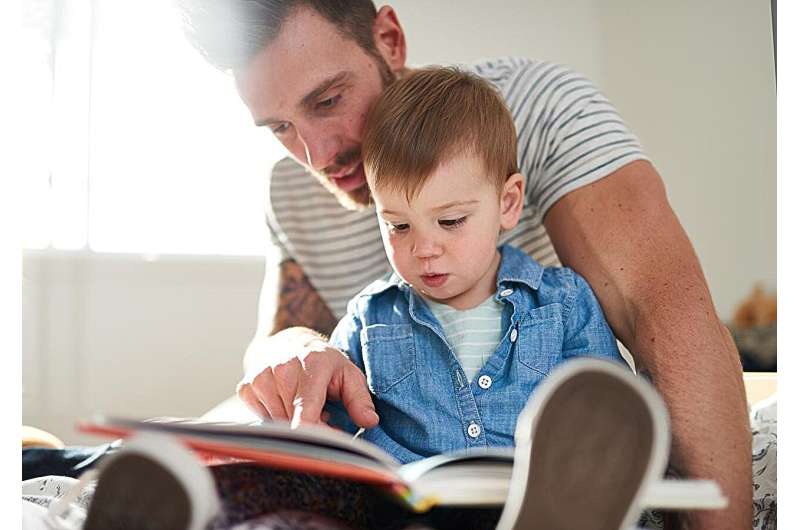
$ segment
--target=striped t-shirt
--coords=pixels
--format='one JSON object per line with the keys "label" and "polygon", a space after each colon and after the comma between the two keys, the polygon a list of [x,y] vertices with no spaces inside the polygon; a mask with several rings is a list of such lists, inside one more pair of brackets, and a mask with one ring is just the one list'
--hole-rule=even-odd
{"label": "striped t-shirt", "polygon": [[[589,80],[562,65],[520,58],[503,58],[461,66],[493,83],[510,109],[517,130],[519,167],[525,177],[526,199],[520,221],[514,229],[501,235],[499,244],[508,243],[520,248],[544,266],[559,265],[558,259],[542,224],[542,217],[556,201],[570,191],[602,178],[632,161],[646,158],[637,139],[627,128],[610,102]],[[311,174],[295,161],[287,158],[276,163],[269,180],[266,217],[272,246],[266,259],[278,262],[292,258],[301,266],[312,284],[337,318],[344,316],[348,300],[371,282],[391,271],[384,251],[374,209],[351,211],[344,208]]]}
{"label": "striped t-shirt", "polygon": [[459,310],[426,298],[426,303],[444,331],[448,344],[459,361],[468,381],[472,381],[474,377],[484,366],[488,360],[494,353],[503,336],[503,303],[499,301],[492,295],[479,305],[471,309]]}

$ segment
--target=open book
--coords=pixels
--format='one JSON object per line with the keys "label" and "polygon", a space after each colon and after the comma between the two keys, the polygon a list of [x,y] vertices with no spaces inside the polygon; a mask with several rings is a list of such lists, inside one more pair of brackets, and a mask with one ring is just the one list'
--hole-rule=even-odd
{"label": "open book", "polygon": [[[513,463],[513,448],[496,448],[478,452],[459,452],[435,456],[401,466],[393,457],[374,445],[336,430],[311,426],[292,429],[284,422],[266,422],[255,424],[213,422],[176,418],[158,418],[146,421],[109,417],[99,417],[91,421],[79,423],[79,430],[99,435],[124,438],[138,431],[152,431],[173,434],[201,455],[209,465],[243,461],[250,461],[271,467],[332,476],[375,485],[386,490],[412,510],[422,512],[436,505],[490,506],[503,504],[507,496]],[[709,480],[662,480],[651,485],[644,496],[644,508],[679,509],[723,509],[727,502],[717,484]]]}

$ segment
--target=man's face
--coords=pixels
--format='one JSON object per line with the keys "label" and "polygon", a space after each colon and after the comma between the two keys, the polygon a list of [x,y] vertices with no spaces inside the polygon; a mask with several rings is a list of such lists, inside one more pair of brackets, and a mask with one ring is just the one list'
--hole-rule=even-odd
{"label": "man's face", "polygon": [[494,183],[487,177],[481,160],[474,156],[458,155],[438,167],[421,189],[418,195],[408,202],[404,190],[373,189],[373,196],[380,222],[382,235],[387,255],[394,269],[401,278],[425,296],[459,309],[474,308],[494,292],[499,256],[496,246],[500,230],[512,227],[501,212],[501,201]]}
{"label": "man's face", "polygon": [[311,9],[301,8],[288,17],[278,36],[257,55],[248,67],[235,73],[239,93],[250,111],[256,124],[268,127],[296,160],[311,170],[328,190],[335,194],[344,206],[353,209],[369,204],[370,196],[365,177],[360,153],[363,123],[370,105],[394,78],[394,74],[380,56],[371,55],[351,39],[346,38],[337,28]]}

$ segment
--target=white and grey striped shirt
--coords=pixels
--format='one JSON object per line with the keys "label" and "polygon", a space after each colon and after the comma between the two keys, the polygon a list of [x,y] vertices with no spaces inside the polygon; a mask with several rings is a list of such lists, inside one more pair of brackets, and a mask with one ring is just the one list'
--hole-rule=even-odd
{"label": "white and grey striped shirt", "polygon": [[[503,234],[498,243],[512,243],[545,266],[558,265],[558,259],[542,224],[543,215],[558,199],[575,189],[600,179],[632,161],[646,158],[637,139],[627,128],[610,102],[589,80],[562,65],[520,58],[503,58],[461,66],[488,80],[497,88],[511,111],[517,131],[519,167],[526,180],[526,201],[519,224],[512,230]],[[374,210],[370,209],[355,212],[346,210],[306,169],[287,157],[276,164],[270,176],[266,215],[273,248],[267,260],[295,259],[303,269],[312,284],[337,318],[344,316],[348,300],[371,282],[391,270],[385,255]]]}

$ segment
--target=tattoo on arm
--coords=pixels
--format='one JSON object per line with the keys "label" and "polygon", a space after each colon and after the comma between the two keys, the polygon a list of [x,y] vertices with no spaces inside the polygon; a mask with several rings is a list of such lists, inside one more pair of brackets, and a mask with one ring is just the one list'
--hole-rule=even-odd
{"label": "tattoo on arm", "polygon": [[290,260],[281,264],[277,305],[273,322],[272,334],[287,328],[295,326],[302,326],[310,328],[328,336],[337,324],[337,320],[310,282],[299,264],[295,261]]}

